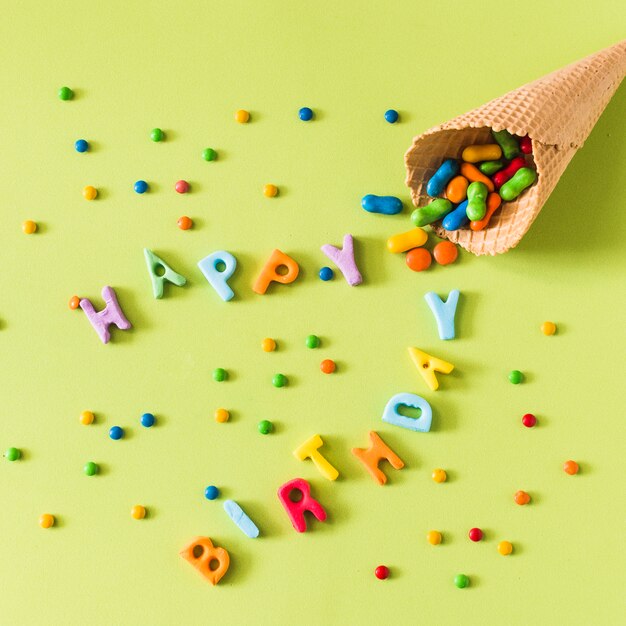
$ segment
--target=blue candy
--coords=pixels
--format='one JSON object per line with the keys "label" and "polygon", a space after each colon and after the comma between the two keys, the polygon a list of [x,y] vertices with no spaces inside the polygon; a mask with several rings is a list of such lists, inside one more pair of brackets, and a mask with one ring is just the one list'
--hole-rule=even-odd
{"label": "blue candy", "polygon": [[305,121],[310,121],[313,117],[313,110],[308,107],[302,107],[299,111],[299,116],[300,120]]}
{"label": "blue candy", "polygon": [[124,430],[120,427],[119,426],[115,426],[110,429],[109,433],[109,437],[114,440],[118,440],[124,437]]}
{"label": "blue candy", "polygon": [[436,319],[440,339],[445,340],[455,339],[455,314],[460,294],[459,290],[454,289],[450,292],[445,304],[435,292],[427,292],[424,297]]}
{"label": "blue candy", "polygon": [[392,109],[390,109],[386,111],[384,115],[385,119],[388,123],[393,124],[397,122],[399,118],[399,115],[397,111]]}
{"label": "blue candy", "polygon": [[320,269],[319,274],[319,278],[323,281],[327,281],[331,280],[334,276],[334,273],[332,269],[328,267],[324,267]]}
{"label": "blue candy", "polygon": [[368,194],[362,198],[362,208],[371,213],[378,213],[386,215],[393,215],[401,212],[403,207],[400,199],[392,196],[379,196],[372,194]]}
{"label": "blue candy", "polygon": [[205,488],[205,498],[209,500],[215,500],[219,495],[219,489],[215,486],[212,485]]}
{"label": "blue candy", "polygon": [[244,534],[250,538],[255,538],[259,536],[259,529],[238,504],[234,501],[230,500],[226,500],[223,505],[226,512],[232,520],[240,529]]}
{"label": "blue candy", "polygon": [[[408,393],[401,393],[393,396],[388,402],[383,412],[382,421],[411,430],[421,432],[427,432],[430,430],[432,421],[432,409],[429,403],[424,399],[414,394]],[[421,413],[420,417],[416,419],[402,415],[398,411],[399,406],[403,406],[420,409]]]}
{"label": "blue candy", "polygon": [[465,200],[443,218],[442,225],[444,229],[452,231],[457,230],[469,222],[466,212],[468,201]]}
{"label": "blue candy", "polygon": [[83,139],[80,139],[75,142],[75,150],[80,153],[83,153],[89,150],[89,145],[87,141]]}
{"label": "blue candy", "polygon": [[433,175],[428,182],[426,189],[429,196],[436,197],[442,194],[447,184],[459,171],[459,165],[457,161],[453,159],[446,159]]}
{"label": "blue candy", "polygon": [[153,414],[149,413],[143,413],[140,420],[141,421],[141,425],[147,428],[153,426],[155,422],[155,417]]}
{"label": "blue candy", "polygon": [[134,183],[134,191],[139,194],[143,194],[144,193],[148,190],[148,186],[147,182],[142,180],[139,180]]}

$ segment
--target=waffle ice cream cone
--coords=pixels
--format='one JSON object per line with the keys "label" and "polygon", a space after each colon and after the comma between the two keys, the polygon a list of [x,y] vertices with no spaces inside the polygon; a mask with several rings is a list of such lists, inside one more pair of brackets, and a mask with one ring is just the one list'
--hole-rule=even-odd
{"label": "waffle ice cream cone", "polygon": [[439,225],[434,226],[435,233],[450,240],[477,255],[504,253],[517,245],[539,213],[574,154],[582,145],[626,74],[626,40],[490,101],[482,106],[431,129],[415,138],[405,157],[407,172],[406,184],[410,187],[414,206],[423,206],[432,200],[426,193],[426,183],[446,157],[459,158],[464,147],[474,144],[494,143],[489,132],[505,129],[517,136],[529,135],[533,143],[533,157],[538,176],[537,182],[512,202],[505,202],[491,219],[487,229],[475,232],[469,229],[447,231]]}

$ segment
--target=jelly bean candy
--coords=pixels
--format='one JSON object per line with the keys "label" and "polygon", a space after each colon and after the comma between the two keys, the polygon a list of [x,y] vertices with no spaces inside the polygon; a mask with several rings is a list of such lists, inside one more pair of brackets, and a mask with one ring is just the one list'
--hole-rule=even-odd
{"label": "jelly bean candy", "polygon": [[[442,222],[443,228],[450,231],[458,230],[463,226],[468,223],[469,219],[466,212],[467,211],[468,201],[466,200],[460,204],[452,211],[445,216]],[[480,183],[471,183],[474,184],[482,184]]]}
{"label": "jelly bean candy", "polygon": [[392,196],[379,196],[372,194],[363,196],[361,204],[363,209],[371,213],[378,213],[386,215],[393,215],[401,212],[403,207],[400,199]]}
{"label": "jelly bean candy", "polygon": [[463,202],[466,198],[466,194],[469,181],[463,176],[456,176],[447,185],[445,194],[448,200],[455,204]]}
{"label": "jelly bean candy", "polygon": [[500,170],[504,167],[503,161],[499,160],[489,161],[484,162],[479,165],[479,169],[484,175],[491,176]]}
{"label": "jelly bean candy", "polygon": [[490,192],[494,192],[494,185],[492,181],[486,176],[480,172],[478,168],[473,165],[469,163],[462,163],[460,171],[462,175],[466,177],[470,182],[481,182],[485,184]]}
{"label": "jelly bean candy", "polygon": [[430,179],[426,188],[427,194],[433,197],[439,196],[444,190],[449,181],[459,172],[459,166],[457,161],[453,159],[446,159],[436,171]]}
{"label": "jelly bean candy", "polygon": [[420,228],[415,228],[409,231],[392,236],[387,241],[387,247],[390,252],[395,253],[405,252],[405,251],[422,246],[426,243],[428,237],[427,232]]}
{"label": "jelly bean candy", "polygon": [[426,206],[415,209],[411,215],[411,219],[415,226],[420,227],[434,222],[441,218],[451,211],[453,207],[452,203],[446,199],[439,198],[434,200]]}
{"label": "jelly bean candy", "polygon": [[506,182],[520,169],[526,166],[526,161],[524,157],[518,156],[513,159],[506,167],[495,174],[492,179],[496,189],[498,189]]}
{"label": "jelly bean candy", "polygon": [[521,151],[525,154],[532,154],[532,142],[531,138],[527,135],[520,139],[520,147]]}
{"label": "jelly bean candy", "polygon": [[473,145],[465,148],[462,153],[462,158],[464,162],[475,163],[482,161],[497,160],[502,156],[502,148],[497,144],[485,144],[483,145]]}
{"label": "jelly bean candy", "polygon": [[492,131],[492,134],[495,140],[501,148],[506,159],[511,159],[520,153],[520,147],[515,137],[507,130],[504,129],[500,131]]}
{"label": "jelly bean candy", "polygon": [[468,219],[475,221],[482,219],[485,215],[487,210],[486,201],[488,192],[486,185],[481,182],[474,182],[469,185],[467,192],[468,202],[466,211]]}
{"label": "jelly bean candy", "polygon": [[488,224],[493,214],[501,205],[501,198],[498,193],[492,192],[487,197],[487,210],[485,215],[480,221],[470,221],[470,229],[474,231],[479,231],[484,229]]}
{"label": "jelly bean candy", "polygon": [[500,188],[500,195],[504,201],[511,201],[517,198],[521,193],[535,182],[537,177],[535,170],[527,167],[523,167],[517,171],[513,177]]}

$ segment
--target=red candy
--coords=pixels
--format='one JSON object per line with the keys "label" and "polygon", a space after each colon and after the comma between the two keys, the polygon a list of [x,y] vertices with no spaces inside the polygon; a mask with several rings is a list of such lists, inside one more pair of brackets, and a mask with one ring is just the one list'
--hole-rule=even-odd
{"label": "red candy", "polygon": [[190,188],[190,186],[188,182],[184,180],[178,180],[175,185],[175,189],[179,194],[183,194],[188,192]]}
{"label": "red candy", "polygon": [[483,533],[481,529],[477,528],[471,528],[468,534],[470,540],[474,542],[476,542],[481,541],[483,537]]}
{"label": "red candy", "polygon": [[531,138],[527,135],[523,137],[522,137],[519,142],[520,150],[525,154],[532,154],[532,142]]}
{"label": "red candy", "polygon": [[522,418],[522,422],[525,427],[530,428],[534,427],[536,425],[537,421],[536,417],[532,414],[528,413],[530,414],[525,414]]}
{"label": "red candy", "polygon": [[383,565],[379,565],[375,570],[375,575],[378,579],[383,580],[388,578],[390,573],[389,568]]}
{"label": "red candy", "polygon": [[514,175],[518,170],[527,165],[524,157],[518,156],[511,160],[507,167],[494,174],[492,178],[494,184],[497,190]]}

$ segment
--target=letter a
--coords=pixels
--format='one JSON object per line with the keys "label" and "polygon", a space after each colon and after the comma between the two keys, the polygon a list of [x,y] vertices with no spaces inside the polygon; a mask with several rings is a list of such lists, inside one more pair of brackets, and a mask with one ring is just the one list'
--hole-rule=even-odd
{"label": "letter a", "polygon": [[424,352],[415,348],[410,347],[408,350],[413,361],[419,372],[430,389],[434,391],[438,389],[439,384],[434,371],[446,374],[450,373],[454,369],[454,365],[438,358],[431,356]]}

